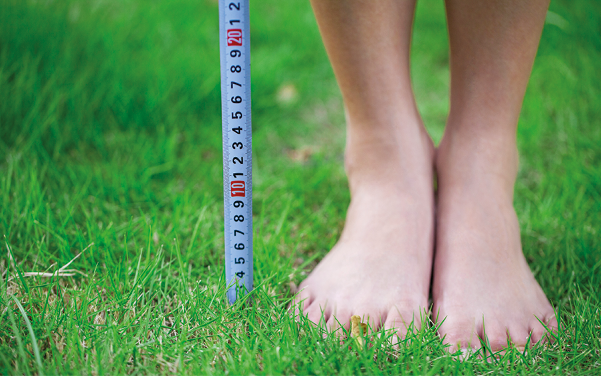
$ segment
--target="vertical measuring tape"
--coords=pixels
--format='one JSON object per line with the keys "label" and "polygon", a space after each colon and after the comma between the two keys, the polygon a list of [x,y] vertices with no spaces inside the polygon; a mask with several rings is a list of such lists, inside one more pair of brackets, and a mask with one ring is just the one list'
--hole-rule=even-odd
{"label": "vertical measuring tape", "polygon": [[229,302],[234,303],[236,299],[253,288],[253,266],[252,251],[253,247],[252,228],[252,173],[251,120],[250,59],[250,47],[249,0],[219,0],[222,114],[224,192],[225,258],[225,277],[229,288],[227,293]]}

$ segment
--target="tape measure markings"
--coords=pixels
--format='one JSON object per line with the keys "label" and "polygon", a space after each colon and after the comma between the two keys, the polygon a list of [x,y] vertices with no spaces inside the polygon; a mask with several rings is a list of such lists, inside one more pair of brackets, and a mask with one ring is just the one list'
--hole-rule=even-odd
{"label": "tape measure markings", "polygon": [[239,296],[253,289],[252,225],[252,141],[250,79],[250,40],[248,0],[233,1],[219,0],[222,113],[224,186],[225,269],[226,281],[229,287],[227,294],[230,303],[234,303]]}

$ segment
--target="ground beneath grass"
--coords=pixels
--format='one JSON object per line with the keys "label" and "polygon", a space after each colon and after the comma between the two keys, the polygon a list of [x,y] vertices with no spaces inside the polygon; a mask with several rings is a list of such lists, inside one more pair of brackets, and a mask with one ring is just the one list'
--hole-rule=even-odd
{"label": "ground beneath grass", "polygon": [[[519,146],[522,157],[515,202],[521,226],[525,254],[536,277],[559,314],[561,326],[556,342],[521,353],[514,349],[487,361],[474,356],[462,362],[446,353],[432,324],[395,349],[380,338],[362,351],[351,342],[327,336],[307,322],[293,323],[287,311],[293,285],[298,284],[335,242],[341,230],[349,198],[342,164],[344,133],[342,103],[308,1],[252,1],[254,170],[255,289],[252,301],[228,306],[224,295],[220,102],[217,1],[181,0],[144,2],[139,0],[84,0],[44,1],[0,0],[0,273],[0,372],[4,374],[226,374],[597,374],[601,372],[601,105],[601,6],[596,1],[553,1],[519,122]],[[419,106],[427,126],[437,142],[441,137],[448,108],[448,53],[443,1],[423,0],[417,5],[412,72]]]}

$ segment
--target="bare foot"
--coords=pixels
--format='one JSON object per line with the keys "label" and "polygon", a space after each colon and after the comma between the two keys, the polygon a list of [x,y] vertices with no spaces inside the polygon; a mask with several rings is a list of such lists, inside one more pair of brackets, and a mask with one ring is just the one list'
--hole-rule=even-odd
{"label": "bare foot", "polygon": [[408,324],[420,325],[420,315],[427,307],[432,260],[434,223],[433,164],[434,149],[431,142],[419,120],[412,120],[411,127],[405,122],[402,132],[394,127],[373,127],[378,129],[389,128],[389,132],[377,136],[375,130],[360,136],[356,133],[347,140],[346,165],[352,197],[343,232],[339,241],[301,285],[298,299],[302,300],[303,313],[316,324],[325,323],[328,329],[336,330],[343,325],[348,331],[351,315],[360,315],[363,322],[369,322],[371,330],[397,328],[399,337],[405,336]]}
{"label": "bare foot", "polygon": [[492,350],[496,351],[507,347],[509,342],[519,348],[525,347],[531,334],[530,342],[535,343],[543,338],[546,332],[539,320],[546,323],[552,328],[557,327],[554,311],[541,288],[534,278],[522,253],[519,224],[513,206],[513,186],[517,170],[517,152],[512,144],[504,144],[497,139],[487,143],[484,139],[471,143],[467,141],[460,143],[460,136],[450,140],[445,137],[437,155],[438,189],[436,251],[434,266],[433,295],[434,305],[433,315],[438,322],[442,322],[439,332],[453,353],[458,349],[480,349],[480,339],[488,341]]}

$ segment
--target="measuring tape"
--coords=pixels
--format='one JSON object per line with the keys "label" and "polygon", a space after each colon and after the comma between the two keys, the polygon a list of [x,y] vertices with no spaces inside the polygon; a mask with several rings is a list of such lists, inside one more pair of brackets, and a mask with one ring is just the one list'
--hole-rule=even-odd
{"label": "measuring tape", "polygon": [[233,304],[237,298],[252,290],[253,286],[252,231],[252,174],[250,60],[250,33],[248,0],[233,1],[219,0],[222,113],[224,190],[225,262],[225,274],[228,287],[227,295],[229,302]]}

